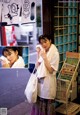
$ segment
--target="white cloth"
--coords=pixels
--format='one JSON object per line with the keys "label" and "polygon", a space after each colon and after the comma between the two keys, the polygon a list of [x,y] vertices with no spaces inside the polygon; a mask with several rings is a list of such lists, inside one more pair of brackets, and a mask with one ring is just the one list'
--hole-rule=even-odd
{"label": "white cloth", "polygon": [[32,73],[27,84],[24,92],[27,99],[29,103],[35,103],[37,100],[37,85],[38,81],[37,83],[38,80],[36,76],[36,72],[35,74],[33,73]]}
{"label": "white cloth", "polygon": [[25,64],[23,59],[20,55],[18,59],[14,64],[13,64],[11,68],[24,68],[25,66]]}
{"label": "white cloth", "polygon": [[[47,57],[49,61],[51,64],[51,65],[55,71],[55,73],[53,71],[53,74],[57,74],[56,73],[56,72],[58,69],[59,55],[57,48],[56,49],[55,45],[52,44],[48,52],[47,53]],[[39,67],[37,69],[37,76],[38,78],[42,78],[48,76],[49,76],[50,73],[49,72],[45,66],[44,62],[41,56],[38,61],[39,62],[41,63]]]}
{"label": "white cloth", "polygon": [[[39,43],[36,47],[36,50],[40,51],[41,49],[43,51],[44,50],[40,44]],[[43,59],[42,59],[41,55],[38,60],[39,63],[41,63]]]}
{"label": "white cloth", "polygon": [[59,61],[59,53],[55,45],[52,44],[47,54],[48,59],[51,65],[54,70],[52,74],[50,74],[48,70],[46,68],[44,64],[44,62],[43,60],[38,68],[37,73],[38,78],[40,78],[40,82],[38,84],[38,96],[42,97],[43,98],[50,99],[54,99],[56,95],[56,72],[58,71]]}
{"label": "white cloth", "polygon": [[1,61],[5,61],[8,65],[9,62],[8,60],[5,56],[1,56],[0,59]]}

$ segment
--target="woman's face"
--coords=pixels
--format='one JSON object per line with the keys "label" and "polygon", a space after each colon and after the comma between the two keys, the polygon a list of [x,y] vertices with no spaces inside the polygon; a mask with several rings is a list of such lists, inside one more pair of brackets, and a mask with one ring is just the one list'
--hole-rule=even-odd
{"label": "woman's face", "polygon": [[9,51],[4,51],[4,55],[8,60],[10,63],[10,65],[12,65],[17,61],[18,57],[18,51],[16,51],[18,50],[14,51],[11,49],[7,50]]}
{"label": "woman's face", "polygon": [[51,43],[51,40],[48,40],[46,37],[45,39],[41,39],[40,42],[41,46],[46,50],[44,51],[48,51],[50,47]]}

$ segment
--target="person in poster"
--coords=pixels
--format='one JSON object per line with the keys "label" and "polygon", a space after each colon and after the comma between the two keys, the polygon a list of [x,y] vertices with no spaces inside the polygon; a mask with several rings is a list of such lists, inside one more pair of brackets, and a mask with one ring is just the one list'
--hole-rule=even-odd
{"label": "person in poster", "polygon": [[25,66],[24,60],[23,60],[22,56],[19,55],[19,51],[18,47],[4,47],[2,51],[3,56],[1,60],[2,67],[7,68],[24,68]]}

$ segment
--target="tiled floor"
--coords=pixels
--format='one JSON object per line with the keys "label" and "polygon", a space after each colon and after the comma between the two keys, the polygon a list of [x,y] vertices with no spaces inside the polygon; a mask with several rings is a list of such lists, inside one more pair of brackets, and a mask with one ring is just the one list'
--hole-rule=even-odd
{"label": "tiled floor", "polygon": [[31,106],[33,105],[29,104],[26,100],[25,102],[23,102],[19,104],[14,107],[12,107],[12,108],[8,110],[8,115],[30,115],[31,110]]}

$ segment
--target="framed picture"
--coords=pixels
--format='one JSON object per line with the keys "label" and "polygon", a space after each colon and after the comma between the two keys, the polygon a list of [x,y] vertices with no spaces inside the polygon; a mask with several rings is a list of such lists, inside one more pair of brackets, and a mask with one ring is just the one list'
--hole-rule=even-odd
{"label": "framed picture", "polygon": [[29,48],[27,47],[11,46],[13,47],[9,46],[1,46],[0,49],[0,67],[3,68],[9,68],[7,69],[12,68],[28,68],[29,66],[28,62],[29,60]]}

